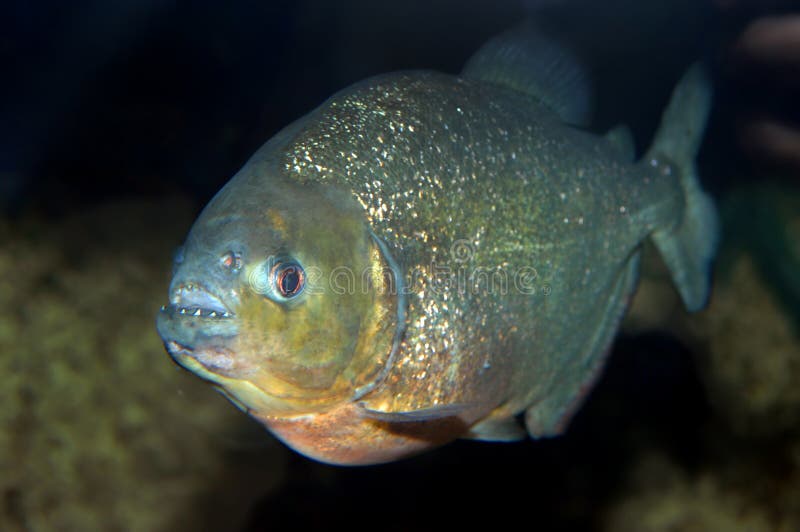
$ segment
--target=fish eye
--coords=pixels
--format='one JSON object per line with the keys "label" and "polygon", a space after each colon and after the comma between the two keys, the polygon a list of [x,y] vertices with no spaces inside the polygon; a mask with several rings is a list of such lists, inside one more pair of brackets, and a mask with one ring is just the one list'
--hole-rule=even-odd
{"label": "fish eye", "polygon": [[295,261],[285,261],[276,263],[271,270],[270,278],[274,289],[274,293],[278,294],[283,298],[290,299],[295,297],[301,293],[304,287],[305,281],[305,273],[300,264]]}

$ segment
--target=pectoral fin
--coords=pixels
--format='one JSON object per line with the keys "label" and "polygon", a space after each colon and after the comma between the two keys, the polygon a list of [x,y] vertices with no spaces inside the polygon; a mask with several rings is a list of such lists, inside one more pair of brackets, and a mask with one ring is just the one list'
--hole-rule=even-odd
{"label": "pectoral fin", "polygon": [[461,414],[475,408],[475,405],[465,404],[452,404],[429,407],[410,411],[391,412],[375,410],[368,407],[363,401],[357,404],[360,411],[363,416],[375,420],[393,423],[400,422],[416,422],[447,418],[452,417],[457,417]]}

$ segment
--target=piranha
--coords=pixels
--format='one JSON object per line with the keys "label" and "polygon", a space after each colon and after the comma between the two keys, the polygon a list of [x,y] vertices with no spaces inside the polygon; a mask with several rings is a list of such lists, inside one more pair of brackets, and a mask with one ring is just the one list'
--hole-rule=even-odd
{"label": "piranha", "polygon": [[458,77],[430,71],[406,71],[377,76],[346,88],[268,140],[204,208],[177,256],[167,304],[159,312],[156,327],[175,362],[209,382],[287,445],[312,459],[334,464],[371,464],[392,461],[459,438],[504,441],[561,434],[600,372],[615,333],[635,288],[642,245],[649,239],[659,251],[689,312],[702,308],[709,296],[709,271],[717,236],[717,219],[712,201],[700,188],[694,163],[710,106],[711,88],[701,66],[691,67],[676,87],[650,149],[636,162],[630,135],[623,126],[601,136],[582,130],[589,109],[587,76],[572,55],[536,29],[524,25],[492,39],[470,59]]}

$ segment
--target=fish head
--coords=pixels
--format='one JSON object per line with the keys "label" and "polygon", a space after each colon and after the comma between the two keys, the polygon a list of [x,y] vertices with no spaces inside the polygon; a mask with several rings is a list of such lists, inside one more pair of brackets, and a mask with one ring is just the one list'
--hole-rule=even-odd
{"label": "fish head", "polygon": [[180,365],[214,384],[240,408],[262,419],[307,415],[328,410],[339,404],[351,402],[369,391],[383,376],[393,348],[398,321],[398,294],[393,285],[394,274],[381,246],[369,229],[364,212],[352,195],[333,186],[290,179],[280,166],[251,162],[220,191],[199,216],[175,260],[175,272],[169,288],[169,302],[158,314],[157,328],[171,357]]}

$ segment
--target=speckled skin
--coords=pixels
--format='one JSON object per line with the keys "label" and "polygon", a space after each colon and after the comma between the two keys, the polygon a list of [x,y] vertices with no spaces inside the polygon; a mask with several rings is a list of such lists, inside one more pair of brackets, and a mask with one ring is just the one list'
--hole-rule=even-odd
{"label": "speckled skin", "polygon": [[[311,116],[282,156],[285,173],[293,180],[329,183],[349,189],[363,206],[370,228],[387,244],[409,281],[408,316],[405,336],[388,380],[369,400],[378,410],[403,411],[450,403],[508,404],[502,411],[512,414],[553,394],[555,386],[573,388],[586,379],[586,370],[596,363],[587,347],[607,313],[622,302],[615,294],[617,283],[644,237],[658,224],[677,222],[682,211],[678,179],[623,162],[606,140],[571,128],[522,94],[439,74],[411,72],[376,78],[339,94]],[[509,286],[491,290],[469,281],[477,269],[506,272]],[[454,283],[442,272],[437,290],[434,270],[454,272]],[[520,275],[527,273],[531,293],[522,293]]]}
{"label": "speckled skin", "polygon": [[[392,272],[394,289],[382,294],[371,283],[370,298],[349,308],[345,302],[325,319],[343,320],[369,306],[372,325],[356,356],[342,355],[320,384],[311,373],[295,374],[293,396],[275,407],[275,386],[259,380],[269,372],[254,369],[278,336],[289,362],[303,342],[316,340],[302,334],[319,326],[308,322],[300,301],[294,310],[270,304],[271,313],[293,312],[296,319],[260,336],[252,332],[262,321],[250,321],[256,304],[242,283],[231,285],[229,305],[237,310],[237,326],[230,329],[223,343],[229,360],[249,360],[238,369],[223,371],[187,359],[198,355],[173,352],[179,362],[223,387],[225,392],[291,446],[312,457],[334,463],[371,463],[391,460],[469,433],[470,427],[485,420],[504,419],[525,411],[529,433],[535,436],[557,434],[596,375],[635,285],[639,245],[655,228],[666,229],[680,221],[684,207],[678,178],[664,160],[632,165],[608,140],[568,127],[529,96],[489,84],[431,72],[401,72],[370,79],[342,91],[267,143],[208,206],[190,235],[190,242],[206,242],[213,255],[217,241],[245,242],[245,249],[291,250],[299,240],[275,233],[300,234],[274,226],[301,226],[303,235],[333,257],[350,254],[354,245],[366,259],[342,259],[347,268],[362,264]],[[189,279],[204,279],[204,260],[198,259],[178,272],[172,288]],[[330,228],[346,219],[374,238],[332,236]],[[242,218],[213,233],[203,228],[210,220],[233,216],[238,211]],[[257,227],[246,222],[272,207],[280,215],[262,216]],[[319,328],[320,357],[326,357],[325,331]],[[329,221],[308,209],[333,212]],[[212,283],[212,290],[228,286],[223,278]],[[335,303],[337,295],[324,290],[322,297]],[[314,393],[327,397],[315,404]]]}

